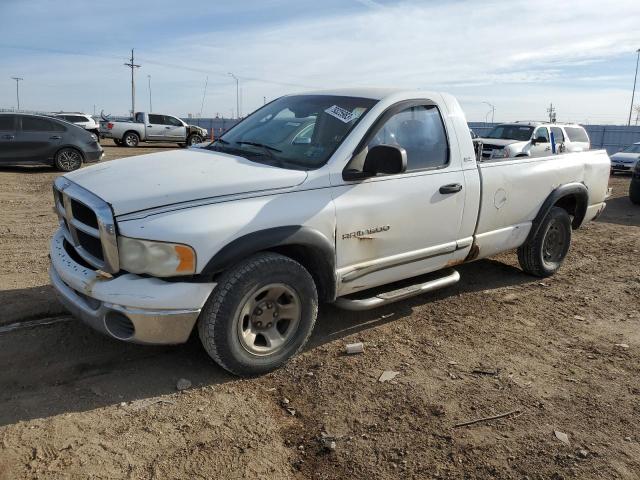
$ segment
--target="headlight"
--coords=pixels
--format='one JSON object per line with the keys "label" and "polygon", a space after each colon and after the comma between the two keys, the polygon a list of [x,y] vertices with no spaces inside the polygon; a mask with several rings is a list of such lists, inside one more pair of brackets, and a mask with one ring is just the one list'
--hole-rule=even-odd
{"label": "headlight", "polygon": [[506,148],[504,149],[494,149],[492,152],[492,158],[507,158],[509,155],[509,153],[507,149]]}
{"label": "headlight", "polygon": [[196,255],[193,249],[187,245],[136,239],[120,236],[118,240],[120,263],[121,268],[131,273],[144,274],[160,277],[187,275],[195,273],[196,261]]}

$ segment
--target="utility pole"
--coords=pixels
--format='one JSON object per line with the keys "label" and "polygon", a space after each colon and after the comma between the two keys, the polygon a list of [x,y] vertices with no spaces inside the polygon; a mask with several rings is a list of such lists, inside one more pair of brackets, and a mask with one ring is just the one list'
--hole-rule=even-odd
{"label": "utility pole", "polygon": [[555,107],[554,109],[552,102],[547,110],[547,112],[549,116],[549,122],[551,123],[555,123],[556,121],[556,114]]}
{"label": "utility pole", "polygon": [[149,99],[149,113],[153,112],[152,111],[152,102],[151,83],[151,75],[147,75],[148,79],[148,83]]}
{"label": "utility pole", "polygon": [[236,82],[236,114],[239,119],[240,117],[239,96],[239,82],[238,78],[232,73],[230,72],[228,73]]}
{"label": "utility pole", "polygon": [[266,96],[263,96],[263,105],[266,105]]}
{"label": "utility pole", "polygon": [[638,70],[638,64],[640,60],[640,49],[638,49],[637,52],[637,56],[635,73],[634,80],[630,109],[629,113],[628,126],[632,125],[631,124],[631,119],[634,103],[634,101],[636,85]]}
{"label": "utility pole", "polygon": [[134,49],[132,49],[131,54],[130,63],[124,63],[125,66],[128,66],[131,70],[131,115],[133,120],[135,113],[135,83],[134,74],[135,68],[141,67],[141,65],[134,64]]}
{"label": "utility pole", "polygon": [[16,81],[16,88],[17,106],[17,110],[20,110],[20,106],[19,89],[19,81],[23,81],[24,79],[20,77],[11,77],[12,79]]}

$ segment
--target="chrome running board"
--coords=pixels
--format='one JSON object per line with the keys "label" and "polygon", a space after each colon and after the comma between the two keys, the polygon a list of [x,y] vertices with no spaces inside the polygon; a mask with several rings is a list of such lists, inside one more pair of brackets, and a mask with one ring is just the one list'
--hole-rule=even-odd
{"label": "chrome running board", "polygon": [[363,299],[355,299],[344,297],[337,298],[335,302],[336,306],[347,310],[358,311],[367,310],[375,308],[412,297],[452,285],[458,282],[460,278],[460,274],[455,270],[452,269],[444,271],[445,276],[423,283],[416,284],[401,288],[396,290],[380,293],[372,297]]}

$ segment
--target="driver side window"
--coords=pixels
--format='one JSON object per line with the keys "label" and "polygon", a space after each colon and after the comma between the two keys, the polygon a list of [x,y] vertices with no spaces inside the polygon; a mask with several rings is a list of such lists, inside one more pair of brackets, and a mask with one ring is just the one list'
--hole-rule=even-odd
{"label": "driver side window", "polygon": [[535,131],[534,138],[537,142],[538,141],[542,142],[541,137],[545,139],[543,143],[549,143],[549,136],[548,131],[546,127],[540,127]]}
{"label": "driver side window", "polygon": [[412,171],[442,167],[448,164],[449,158],[449,148],[443,122],[437,107],[432,105],[420,105],[407,108],[395,114],[385,122],[368,145],[368,149],[381,144],[401,146],[407,153],[407,171]]}

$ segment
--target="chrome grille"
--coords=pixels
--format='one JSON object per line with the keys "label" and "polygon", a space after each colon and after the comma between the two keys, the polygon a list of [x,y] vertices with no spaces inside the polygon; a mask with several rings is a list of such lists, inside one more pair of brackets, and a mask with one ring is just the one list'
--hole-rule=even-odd
{"label": "chrome grille", "polygon": [[55,209],[66,240],[76,251],[81,258],[94,267],[109,273],[116,273],[119,269],[119,262],[115,222],[111,209],[107,203],[87,190],[62,177],[58,177],[54,183],[54,195]]}

